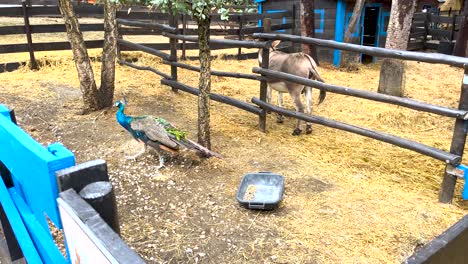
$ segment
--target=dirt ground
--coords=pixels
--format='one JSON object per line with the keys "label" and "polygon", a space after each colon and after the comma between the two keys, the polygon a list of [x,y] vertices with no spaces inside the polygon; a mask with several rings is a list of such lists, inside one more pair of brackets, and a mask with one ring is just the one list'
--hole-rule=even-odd
{"label": "dirt ground", "polygon": [[[150,152],[136,161],[125,160],[124,155],[138,152],[139,147],[115,120],[115,108],[86,115],[77,114],[81,108],[80,92],[75,68],[69,51],[36,54],[43,66],[36,72],[24,68],[14,72],[0,74],[0,103],[15,109],[19,125],[43,145],[59,141],[75,153],[78,163],[94,159],[105,159],[108,163],[112,182],[115,187],[123,239],[150,263],[397,263],[412,254],[415,248],[428,242],[466,214],[468,206],[460,197],[463,181],[457,185],[456,198],[451,206],[436,202],[445,164],[422,155],[370,139],[317,125],[312,135],[290,136],[296,120],[286,119],[284,124],[277,124],[275,115],[268,116],[268,133],[257,130],[258,117],[232,107],[212,102],[212,148],[222,155],[223,159],[198,160],[188,155],[171,158],[165,171],[157,172],[158,158]],[[394,106],[329,93],[323,104],[314,107],[315,114],[413,139],[438,148],[449,150],[454,121],[450,119]],[[128,114],[137,115],[149,114],[162,117],[189,131],[189,138],[196,139],[196,97],[183,93],[174,93],[160,83],[159,76],[118,65],[116,76],[116,99],[126,96],[129,102]],[[463,74],[461,70],[447,66],[410,62],[408,66],[406,94],[409,98],[456,108]],[[239,206],[235,196],[240,180],[246,172],[271,171],[284,175],[286,187],[283,201],[277,210],[270,212],[249,211]],[[379,64],[361,67],[359,72],[342,72],[329,65],[322,65],[321,72],[326,82],[375,91],[378,84]],[[259,93],[259,84],[255,81],[213,77],[213,91],[248,102]],[[250,73],[257,61],[214,60],[213,69]],[[169,68],[158,60],[139,53],[124,53],[142,65],[149,65],[169,73]],[[195,73],[179,69],[179,81],[196,86],[198,78]],[[27,54],[0,55],[0,63],[27,58]],[[98,80],[100,71],[98,51],[92,50],[93,64]],[[292,108],[290,97],[285,95],[285,107]]]}

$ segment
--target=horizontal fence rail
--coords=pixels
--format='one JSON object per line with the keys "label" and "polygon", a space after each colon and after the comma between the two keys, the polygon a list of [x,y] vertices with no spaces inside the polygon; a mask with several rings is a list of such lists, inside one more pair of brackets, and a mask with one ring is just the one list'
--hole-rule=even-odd
{"label": "horizontal fence rail", "polygon": [[120,39],[117,39],[118,44],[138,51],[143,51],[147,53],[151,54],[164,59],[167,60],[172,60],[172,59],[171,55],[168,54],[155,49],[150,48],[143,45],[124,40]]}
{"label": "horizontal fence rail", "polygon": [[[72,49],[69,42],[46,42],[44,43],[32,43],[32,47],[34,51],[47,51],[68,50]],[[28,44],[5,44],[0,46],[0,54],[14,53],[23,52],[28,52]],[[87,48],[103,48],[103,40],[90,40],[85,42]]]}
{"label": "horizontal fence rail", "polygon": [[272,78],[279,79],[301,84],[307,86],[322,89],[330,92],[362,98],[370,100],[392,104],[401,106],[420,111],[466,120],[468,119],[468,111],[461,110],[450,108],[429,104],[406,98],[388,95],[346,87],[329,84],[304,78],[298,76],[277,71],[263,69],[256,67],[252,69],[254,73],[258,73]]}
{"label": "horizontal fence rail", "polygon": [[[268,42],[250,41],[235,40],[219,39],[210,39],[209,42],[215,44],[222,44],[228,47],[228,46],[233,47],[254,48],[265,48],[269,46],[270,45]],[[177,35],[169,33],[163,33],[163,36],[174,39],[187,41],[194,42],[198,42],[198,37],[196,36],[189,36]]]}
{"label": "horizontal fence rail", "polygon": [[[138,10],[135,10],[129,13],[127,10],[121,10],[117,11],[117,17],[131,19],[158,20],[162,21],[167,20],[170,15],[166,13],[156,12],[152,12],[148,9],[142,9]],[[228,14],[229,18],[229,21],[234,21],[237,17],[242,16],[245,21],[256,21],[264,18],[281,19],[284,17],[292,17],[292,11],[282,11],[284,12],[271,13],[267,14],[251,13]],[[80,17],[101,17],[103,14],[103,7],[99,5],[88,5],[82,6],[78,5],[74,5],[74,12]],[[58,6],[36,6],[27,8],[31,10],[30,15],[33,16],[61,16]],[[22,7],[8,7],[6,8],[0,8],[0,16],[11,17],[23,17],[23,12]],[[211,21],[216,22],[225,22],[226,20],[222,19],[220,14],[210,14]]]}
{"label": "horizontal fence rail", "polygon": [[297,43],[309,44],[324,47],[343,50],[353,52],[357,52],[379,57],[391,58],[423,62],[432,63],[439,63],[464,68],[468,63],[468,58],[439,54],[407,51],[397,50],[391,50],[383,48],[364,46],[327,40],[297,36],[285,34],[265,33],[255,33],[252,35],[256,38],[274,40],[280,40],[289,41]]}
{"label": "horizontal fence rail", "polygon": [[466,249],[466,245],[468,241],[468,215],[465,215],[464,217],[441,234],[418,250],[411,256],[402,262],[402,264],[413,264],[436,263],[466,263],[468,256]]}
{"label": "horizontal fence rail", "polygon": [[[65,33],[66,31],[65,25],[61,24],[53,24],[49,25],[30,25],[30,33]],[[26,34],[25,26],[5,26],[0,28],[0,35],[7,35]],[[80,24],[80,29],[82,32],[95,31],[103,31],[104,27],[102,23],[98,24]]]}
{"label": "horizontal fence rail", "polygon": [[[62,41],[43,43],[34,43],[32,35],[40,33],[66,33],[66,28],[64,24],[29,25],[29,17],[62,17],[57,6],[29,6],[25,4],[21,6],[4,8],[0,8],[0,16],[13,17],[24,17],[24,25],[0,26],[0,36],[7,35],[26,35],[27,43],[21,44],[6,44],[0,45],[0,54],[30,52],[30,68],[34,70],[37,66],[34,53],[38,51],[54,51],[71,49],[69,42]],[[229,14],[229,21],[220,21],[220,14],[211,14],[213,25],[220,26],[209,29],[212,36],[224,36],[226,40],[220,39],[210,41],[210,49],[215,50],[228,49],[234,47],[238,47],[237,60],[255,58],[256,53],[242,53],[242,47],[251,48],[257,48],[262,45],[251,41],[241,42],[253,33],[265,32],[263,28],[257,26],[259,19],[281,19],[280,24],[272,25],[272,30],[286,30],[295,28],[294,23],[283,23],[285,18],[293,18],[293,11],[287,10],[275,13],[263,14],[242,12]],[[148,8],[140,7],[132,7],[132,12],[128,12],[127,8],[123,8],[117,12],[116,16],[119,27],[119,38],[124,40],[124,36],[151,35],[161,35],[165,32],[180,35],[189,35],[195,40],[197,33],[196,24],[190,16],[173,16],[167,13],[154,12]],[[176,43],[174,48],[168,43],[144,43],[145,47],[156,50],[182,50],[182,58],[187,58],[185,51],[198,49],[198,44],[188,38],[181,43]],[[103,7],[99,5],[74,5],[74,10],[79,18],[103,18]],[[80,24],[80,31],[85,32],[100,32],[104,31],[103,23]],[[15,70],[28,62],[10,62],[0,65],[0,72]],[[104,43],[102,39],[85,41],[87,48],[102,48]],[[140,50],[141,47],[121,42],[119,51],[125,51]],[[173,24],[166,25],[169,20],[175,20]],[[171,40],[172,46],[177,40]],[[230,55],[223,58],[231,58]],[[181,23],[183,27],[178,28]]]}
{"label": "horizontal fence rail", "polygon": [[454,166],[458,166],[461,161],[461,157],[448,152],[413,141],[388,134],[367,129],[333,120],[321,117],[313,116],[289,110],[272,105],[253,97],[252,102],[258,105],[263,109],[287,116],[299,119],[304,121],[318,124],[365,136],[397,146],[417,152],[422,154],[448,163]]}
{"label": "horizontal fence rail", "polygon": [[141,66],[130,63],[123,60],[118,60],[118,62],[119,64],[128,66],[132,68],[134,68],[140,70],[145,70],[150,71],[154,73],[159,75],[164,78],[169,79],[171,78],[171,76],[160,71],[151,67],[147,66]]}
{"label": "horizontal fence rail", "polygon": [[[210,99],[239,108],[254,114],[259,115],[262,111],[261,109],[255,106],[239,100],[226,96],[214,93],[210,93]],[[161,83],[185,92],[189,93],[193,95],[199,95],[199,90],[195,88],[189,86],[176,81],[165,79],[161,79]]]}
{"label": "horizontal fence rail", "polygon": [[[225,77],[239,78],[246,79],[256,80],[260,81],[264,79],[261,76],[252,74],[239,73],[231,72],[217,71],[213,70],[212,72],[211,70],[211,75]],[[200,72],[200,67],[190,65],[178,62],[173,62],[164,60],[163,63],[166,64],[193,71]]]}
{"label": "horizontal fence rail", "polygon": [[159,29],[163,31],[173,33],[177,33],[177,29],[173,27],[166,25],[158,23],[152,22],[132,21],[124,19],[117,19],[117,23],[123,25],[137,27],[144,28],[148,28]]}

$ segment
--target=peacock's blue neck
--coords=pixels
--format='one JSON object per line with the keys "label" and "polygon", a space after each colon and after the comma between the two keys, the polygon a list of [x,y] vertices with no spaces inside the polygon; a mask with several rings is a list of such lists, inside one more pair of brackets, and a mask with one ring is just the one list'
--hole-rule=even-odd
{"label": "peacock's blue neck", "polygon": [[124,109],[125,111],[124,107],[126,107],[122,104],[120,104],[119,107],[119,109],[116,114],[116,118],[119,124],[123,127],[128,130],[130,130],[131,117],[126,115],[125,116]]}

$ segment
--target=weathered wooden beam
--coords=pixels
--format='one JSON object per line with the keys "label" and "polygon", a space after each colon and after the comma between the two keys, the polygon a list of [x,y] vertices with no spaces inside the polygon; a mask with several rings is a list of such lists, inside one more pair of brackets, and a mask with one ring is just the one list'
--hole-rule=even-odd
{"label": "weathered wooden beam", "polygon": [[[106,257],[111,255],[115,263],[123,263],[142,264],[146,262],[120,238],[112,229],[90,205],[78,195],[74,189],[69,189],[60,193],[60,196],[57,200],[61,212],[69,217],[79,225],[84,226],[90,231],[92,232],[93,236],[91,239],[94,243],[98,243],[98,246],[106,250],[102,251]],[[65,234],[76,231],[74,230],[68,230],[66,226],[64,230]]]}
{"label": "weathered wooden beam", "polygon": [[136,27],[145,28],[158,29],[162,30],[166,32],[175,33],[177,33],[177,28],[175,27],[170,26],[158,23],[144,21],[146,22],[138,21],[132,21],[118,18],[117,21],[118,24],[123,25]]}
{"label": "weathered wooden beam", "polygon": [[119,64],[128,66],[132,68],[134,68],[140,70],[145,70],[150,71],[161,76],[161,77],[169,79],[171,78],[171,76],[160,71],[151,67],[147,66],[140,66],[130,63],[127,62],[123,60],[118,60],[118,62]]}
{"label": "weathered wooden beam", "polygon": [[157,56],[166,60],[171,60],[171,55],[168,54],[155,49],[149,48],[143,45],[135,43],[121,39],[117,39],[117,43],[120,45],[125,46],[134,50],[141,51]]}
{"label": "weathered wooden beam", "polygon": [[413,141],[385,133],[372,130],[352,125],[329,119],[321,117],[308,115],[278,107],[267,103],[254,97],[251,101],[266,110],[302,120],[307,122],[314,123],[326,126],[357,134],[371,138],[417,152],[422,154],[448,163],[454,166],[458,166],[461,162],[461,158],[460,156]]}
{"label": "weathered wooden beam", "polygon": [[[244,37],[242,33],[242,30],[244,26],[244,21],[242,16],[240,14],[237,19],[238,19],[239,28],[238,31],[238,40],[241,41],[242,41]],[[242,49],[240,46],[238,49],[237,60],[239,60],[241,59]]]}
{"label": "weathered wooden beam", "polygon": [[[262,48],[261,53],[262,57],[261,66],[264,70],[269,68],[269,62],[271,42],[269,41],[268,40],[266,47]],[[264,75],[262,73],[262,77],[265,79],[261,81],[260,86],[260,91],[259,95],[260,99],[261,100],[265,102],[267,101],[267,90],[268,86],[267,81]],[[259,116],[259,128],[262,132],[266,132],[266,116],[267,114],[265,109],[264,108],[262,112]],[[271,19],[267,18],[265,18],[262,22],[264,28],[264,32],[268,33],[271,32]]]}
{"label": "weathered wooden beam", "polygon": [[[239,73],[229,72],[219,71],[213,70],[212,72],[211,70],[211,75],[218,76],[235,78],[239,78],[255,80],[261,81],[263,78],[260,76],[252,74]],[[200,72],[200,67],[194,66],[179,62],[173,62],[164,60],[163,63],[166,64],[170,65],[193,71]]]}
{"label": "weathered wooden beam", "polygon": [[[266,13],[262,14],[256,13],[245,13],[242,15],[246,21],[250,21],[257,20],[265,18],[277,19],[281,19],[284,17],[292,17],[292,11],[283,11],[285,12],[271,13]],[[216,22],[224,21],[219,14],[211,14],[210,17],[211,17],[211,21]],[[231,14],[230,13],[229,18],[230,21],[234,21],[237,14]]]}
{"label": "weathered wooden beam", "polygon": [[465,249],[468,242],[468,215],[465,215],[462,219],[449,228],[440,235],[431,241],[403,262],[403,264],[441,263],[461,264],[466,263],[468,256],[468,251]]}
{"label": "weathered wooden beam", "polygon": [[[69,50],[71,49],[69,41],[64,42],[34,43],[32,45],[34,51],[44,51],[65,50]],[[0,46],[0,54],[9,53],[24,52],[28,52],[28,44],[5,44]],[[85,42],[87,48],[102,48],[103,44],[103,40],[90,40]]]}
{"label": "weathered wooden beam", "polygon": [[317,81],[304,78],[294,75],[272,70],[267,70],[256,67],[252,69],[254,73],[258,73],[275,79],[280,79],[300,84],[311,87],[325,90],[328,92],[352,96],[365,99],[397,105],[420,111],[432,113],[444,116],[451,117],[463,120],[468,120],[468,111],[439,106],[417,101],[412,99],[393,96],[367,91],[341,86],[324,83]]}
{"label": "weathered wooden beam", "polygon": [[[181,31],[182,35],[187,35],[187,14],[183,14],[182,17],[182,27]],[[184,60],[186,59],[186,41],[182,41],[182,45],[181,48],[182,50],[181,59]]]}
{"label": "weathered wooden beam", "polygon": [[274,40],[275,39],[315,45],[333,49],[338,49],[353,52],[357,52],[379,57],[400,59],[432,63],[438,63],[450,65],[463,68],[465,64],[468,64],[468,58],[454,56],[435,53],[411,52],[413,51],[394,50],[376,47],[363,46],[354,44],[344,43],[328,40],[283,34],[267,33],[256,33],[252,35],[257,38]]}
{"label": "weathered wooden beam", "polygon": [[4,27],[0,27],[0,35],[6,35],[21,34],[25,34],[25,30],[24,26],[2,26]]}
{"label": "weathered wooden beam", "polygon": [[[463,156],[468,130],[468,120],[462,120],[458,119],[455,121],[455,125],[450,150],[450,152],[461,157]],[[453,199],[455,187],[457,179],[454,175],[449,174],[446,169],[442,183],[441,188],[439,195],[439,202],[446,203],[451,203],[452,199]],[[459,102],[459,110],[468,110],[468,66],[464,73],[464,77],[462,83],[461,92]]]}
{"label": "weathered wooden beam", "polygon": [[[249,41],[230,40],[224,39],[210,39],[209,42],[215,44],[222,44],[228,46],[235,47],[256,48],[260,48],[267,47],[268,43],[267,42]],[[163,36],[164,36],[175,39],[188,41],[191,42],[198,42],[198,36],[189,36],[177,35],[169,33],[164,33],[163,31]]]}
{"label": "weathered wooden beam", "polygon": [[114,189],[110,181],[96,181],[85,186],[79,193],[82,198],[98,212],[101,217],[117,234],[120,234],[120,228],[115,195]]}
{"label": "weathered wooden beam", "polygon": [[[263,111],[257,107],[239,100],[229,97],[214,93],[210,93],[210,99],[219,102],[233,106],[257,115],[258,115]],[[161,84],[167,85],[171,87],[177,88],[179,90],[189,93],[193,95],[198,95],[200,90],[181,83],[167,79],[162,79]]]}
{"label": "weathered wooden beam", "polygon": [[164,22],[168,20],[170,14],[166,13],[155,12],[139,11],[135,12],[133,11],[129,13],[128,12],[127,10],[123,11],[117,11],[116,15],[117,17],[118,18],[132,20],[140,20],[153,21],[155,20],[160,22]]}
{"label": "weathered wooden beam", "polygon": [[[176,39],[170,38],[169,40],[171,59],[171,61],[176,62],[177,62],[177,50],[178,40]],[[169,22],[170,26],[177,30],[178,28],[178,16],[171,14],[169,18]],[[171,65],[171,80],[176,81],[178,80],[178,68],[175,66]],[[177,89],[173,87],[172,90],[173,92],[177,92]],[[178,32],[173,32],[176,33]]]}
{"label": "weathered wooden beam", "polygon": [[38,68],[37,61],[36,63],[34,52],[32,38],[31,30],[29,20],[29,11],[30,7],[27,6],[25,1],[23,1],[22,4],[23,13],[24,21],[24,26],[26,34],[28,46],[29,56],[30,54],[30,70],[34,70]]}

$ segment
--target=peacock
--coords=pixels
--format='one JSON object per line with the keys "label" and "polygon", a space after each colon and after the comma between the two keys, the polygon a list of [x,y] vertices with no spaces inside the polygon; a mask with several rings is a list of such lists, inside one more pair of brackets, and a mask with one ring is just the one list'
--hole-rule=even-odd
{"label": "peacock", "polygon": [[127,104],[126,100],[124,98],[122,101],[118,101],[114,104],[119,108],[116,114],[116,118],[119,124],[124,128],[139,142],[144,144],[142,150],[133,156],[128,156],[125,158],[134,160],[146,152],[147,146],[149,146],[156,150],[159,156],[159,169],[164,168],[164,156],[165,152],[176,153],[183,149],[194,150],[200,157],[210,157],[214,156],[220,158],[220,155],[198,144],[187,138],[187,132],[177,128],[165,119],[148,115],[140,116],[131,116],[125,115],[124,111]]}

